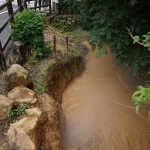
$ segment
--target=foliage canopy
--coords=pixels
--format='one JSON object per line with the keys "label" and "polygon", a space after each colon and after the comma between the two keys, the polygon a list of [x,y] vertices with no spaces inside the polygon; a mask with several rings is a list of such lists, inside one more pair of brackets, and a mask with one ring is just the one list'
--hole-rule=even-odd
{"label": "foliage canopy", "polygon": [[[101,56],[102,54],[106,53],[106,45],[110,45],[112,55],[117,58],[117,64],[123,69],[127,68],[134,75],[147,73],[147,70],[144,68],[150,68],[150,53],[148,50],[149,48],[138,44],[138,43],[133,44],[133,39],[130,35],[142,37],[142,35],[146,35],[150,30],[149,26],[150,22],[149,18],[150,14],[149,7],[150,9],[150,2],[145,0],[123,0],[125,1],[119,0],[82,0],[80,6],[81,7],[80,16],[81,24],[83,28],[91,31],[87,41],[93,46],[93,51],[97,45],[98,49],[97,57]],[[75,0],[62,0],[71,5],[70,7],[74,6]]]}
{"label": "foliage canopy", "polygon": [[72,13],[76,14],[80,12],[80,8],[81,4],[80,6],[81,3],[77,0],[59,0],[59,6],[61,10],[65,12]]}

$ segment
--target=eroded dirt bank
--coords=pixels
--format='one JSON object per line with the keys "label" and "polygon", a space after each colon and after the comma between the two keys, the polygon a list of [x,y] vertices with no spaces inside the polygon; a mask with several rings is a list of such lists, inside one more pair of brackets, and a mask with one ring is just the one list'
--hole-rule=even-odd
{"label": "eroded dirt bank", "polygon": [[[72,79],[83,71],[84,67],[84,56],[87,54],[88,50],[85,46],[79,43],[78,43],[77,47],[80,48],[76,50],[78,50],[80,55],[69,54],[67,55],[59,54],[56,59],[52,58],[48,59],[40,60],[37,64],[33,65],[25,64],[25,68],[29,71],[30,76],[33,82],[33,86],[30,87],[32,90],[37,92],[36,96],[38,100],[37,101],[32,107],[38,107],[42,112],[42,117],[38,120],[41,120],[39,122],[40,130],[34,132],[35,137],[39,137],[40,140],[36,140],[37,149],[45,150],[46,149],[59,150],[63,149],[60,131],[63,127],[65,122],[64,121],[62,109],[61,107],[62,93],[65,89],[68,84]],[[49,94],[49,95],[43,93],[43,95],[39,95],[42,90],[45,90],[43,91]],[[3,145],[2,149],[9,149],[7,145]],[[2,139],[1,141],[0,139],[0,143],[7,142]],[[18,117],[18,121],[24,117],[23,115],[22,117]],[[8,91],[4,92],[8,94]],[[14,149],[14,146],[10,148]],[[20,97],[25,96],[24,94]],[[35,138],[30,138],[33,139],[33,142]],[[22,137],[19,139],[22,140]]]}
{"label": "eroded dirt bank", "polygon": [[[60,54],[56,59],[42,60],[36,65],[33,69],[29,67],[28,69],[30,72],[31,77],[34,82],[33,85],[36,91],[36,87],[39,86],[39,83],[42,83],[46,93],[49,94],[46,96],[45,94],[41,96],[40,97],[37,93],[38,101],[36,105],[42,110],[42,112],[47,114],[47,120],[43,123],[42,127],[42,131],[41,135],[43,138],[42,142],[41,147],[42,150],[48,149],[57,150],[62,150],[63,146],[60,131],[61,129],[62,131],[65,125],[65,121],[62,110],[61,104],[62,98],[62,94],[69,82],[75,77],[81,73],[84,69],[85,60],[84,57],[87,53],[88,52],[88,48],[82,44],[79,44],[79,47],[80,55],[75,56],[71,54],[69,55],[62,55]],[[51,98],[48,97],[50,96]]]}
{"label": "eroded dirt bank", "polygon": [[[63,143],[66,150],[73,147],[78,147],[82,150],[146,150],[150,150],[150,123],[147,119],[148,110],[150,110],[150,106],[145,106],[141,108],[139,114],[136,114],[134,105],[131,100],[131,96],[133,91],[135,91],[135,86],[141,85],[145,85],[146,82],[141,81],[137,78],[130,75],[124,71],[120,71],[116,65],[116,60],[110,54],[104,55],[98,59],[95,58],[95,54],[89,53],[85,71],[70,84],[63,94],[63,99],[62,104],[63,110],[66,120],[66,126],[63,132]],[[88,43],[86,42],[83,44],[88,45]]]}

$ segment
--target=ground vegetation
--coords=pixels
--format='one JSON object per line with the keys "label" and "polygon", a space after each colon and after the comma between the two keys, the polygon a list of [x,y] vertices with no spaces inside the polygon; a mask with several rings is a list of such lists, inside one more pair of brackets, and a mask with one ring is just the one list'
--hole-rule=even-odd
{"label": "ground vegetation", "polygon": [[33,10],[29,9],[27,9],[22,12],[19,12],[15,15],[14,20],[14,21],[11,25],[13,29],[11,35],[12,39],[15,41],[19,41],[23,43],[29,47],[30,49],[31,54],[35,57],[39,57],[48,56],[51,52],[51,47],[49,43],[45,43],[44,40],[44,32],[43,34],[44,28],[44,23],[42,18],[41,15]]}

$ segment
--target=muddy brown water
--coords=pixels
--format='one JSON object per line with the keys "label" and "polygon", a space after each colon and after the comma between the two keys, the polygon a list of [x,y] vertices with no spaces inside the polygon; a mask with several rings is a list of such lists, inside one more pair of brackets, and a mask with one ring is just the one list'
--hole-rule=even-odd
{"label": "muddy brown water", "polygon": [[[88,61],[84,72],[72,82],[70,84],[63,94],[63,100],[62,104],[63,110],[66,120],[66,126],[64,131],[62,135],[64,144],[65,150],[75,147],[77,147],[83,150],[150,150],[150,123],[147,119],[148,110],[150,110],[150,107],[146,105],[141,108],[138,115],[135,112],[135,108],[132,102],[131,97],[132,93],[136,90],[135,86],[141,85],[145,85],[147,83],[142,80],[132,76],[126,72],[120,70],[116,65],[116,60],[110,54],[104,55],[98,59],[95,58],[95,54],[89,53],[87,56]],[[87,42],[83,43],[88,46]]]}

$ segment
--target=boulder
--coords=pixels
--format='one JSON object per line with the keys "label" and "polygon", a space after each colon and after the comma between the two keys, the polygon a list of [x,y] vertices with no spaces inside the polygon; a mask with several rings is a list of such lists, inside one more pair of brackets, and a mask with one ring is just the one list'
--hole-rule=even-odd
{"label": "boulder", "polygon": [[35,108],[27,109],[25,111],[26,116],[31,117],[35,117],[40,118],[40,117],[42,113],[37,107],[33,107]]}
{"label": "boulder", "polygon": [[25,87],[21,86],[18,86],[16,87],[10,91],[8,93],[8,97],[12,99],[13,102],[18,103],[35,103],[37,100],[35,96],[35,92]]}
{"label": "boulder", "polygon": [[12,65],[13,64],[18,64],[23,65],[26,61],[26,52],[28,52],[28,50],[26,46],[24,46],[26,45],[20,42],[21,41],[17,41],[13,43],[12,48],[8,54],[7,61],[6,59],[7,65],[8,67]]}
{"label": "boulder", "polygon": [[6,119],[9,115],[11,109],[12,103],[12,101],[10,99],[3,95],[0,95],[0,120],[2,120]]}
{"label": "boulder", "polygon": [[30,78],[29,77],[28,71],[21,66],[17,64],[13,64],[7,71],[5,75],[5,79],[8,84],[8,86],[9,90],[10,90],[17,86],[22,85],[26,87],[28,87],[32,85],[32,82]]}
{"label": "boulder", "polygon": [[25,110],[25,113],[26,117],[37,117],[40,123],[40,125],[41,123],[43,127],[43,125],[47,120],[48,116],[47,113],[41,111],[39,108],[35,107],[34,108],[28,109]]}
{"label": "boulder", "polygon": [[41,124],[39,122],[37,117],[26,117],[15,123],[11,125],[8,131],[7,135],[8,141],[8,143],[11,149],[16,150],[40,150],[41,144],[42,143]]}

